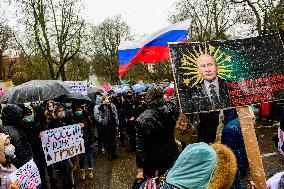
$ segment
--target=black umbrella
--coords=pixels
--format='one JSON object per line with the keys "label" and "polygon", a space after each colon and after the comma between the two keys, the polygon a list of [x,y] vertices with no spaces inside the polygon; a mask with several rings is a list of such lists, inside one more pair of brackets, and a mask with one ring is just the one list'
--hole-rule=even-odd
{"label": "black umbrella", "polygon": [[55,99],[55,101],[64,103],[71,102],[73,103],[71,104],[78,104],[86,102],[90,102],[93,100],[89,97],[78,93],[71,93],[69,94],[60,96],[60,97]]}
{"label": "black umbrella", "polygon": [[6,91],[0,99],[0,103],[5,104],[21,104],[25,103],[30,102],[42,101],[56,98],[62,95],[69,94],[70,89],[68,85],[65,82],[57,80],[34,80],[27,82],[12,88]]}
{"label": "black umbrella", "polygon": [[106,92],[105,91],[104,88],[100,87],[90,87],[87,89],[87,93],[90,98],[94,99],[96,94],[98,93],[102,94]]}

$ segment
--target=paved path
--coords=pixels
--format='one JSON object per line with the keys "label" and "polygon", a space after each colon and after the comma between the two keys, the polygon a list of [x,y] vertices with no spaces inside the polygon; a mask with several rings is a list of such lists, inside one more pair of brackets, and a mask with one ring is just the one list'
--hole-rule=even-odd
{"label": "paved path", "polygon": [[[109,161],[108,162],[106,154],[98,154],[96,148],[95,153],[95,165],[94,180],[87,180],[83,182],[79,181],[77,174],[77,183],[78,189],[131,189],[132,184],[136,173],[135,157],[135,153],[128,153],[124,147],[118,146],[118,150],[119,160]],[[276,173],[284,170],[284,157],[278,153],[271,138],[273,134],[277,134],[277,127],[257,127],[257,130],[256,130],[263,162],[267,178],[271,177]],[[251,178],[248,176],[244,178],[245,188],[248,188],[248,180]]]}

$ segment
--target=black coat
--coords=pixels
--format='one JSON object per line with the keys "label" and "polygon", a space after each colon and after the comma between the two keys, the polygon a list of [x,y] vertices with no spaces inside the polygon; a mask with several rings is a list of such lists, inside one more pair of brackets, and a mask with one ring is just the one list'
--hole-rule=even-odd
{"label": "black coat", "polygon": [[73,122],[70,117],[67,116],[66,118],[66,116],[60,119],[56,118],[55,119],[51,119],[48,123],[48,127],[47,125],[48,130],[51,129],[57,128],[65,126],[72,125],[73,123]]}
{"label": "black coat", "polygon": [[[185,105],[184,105],[186,109],[185,112],[197,112],[213,110],[213,108],[208,95],[206,91],[204,82],[202,82],[193,87],[189,89],[184,93],[186,93],[184,97],[184,98],[189,100],[185,101]],[[229,92],[229,88],[227,83],[226,80],[220,79],[218,79],[219,87],[219,100],[220,102],[217,109],[221,109],[230,107],[234,107],[234,106],[231,101],[231,98]]]}
{"label": "black coat", "polygon": [[159,164],[165,162],[174,162],[178,156],[179,152],[174,138],[174,130],[177,118],[178,117],[178,113],[174,104],[161,102],[161,105],[157,104],[156,108],[151,108],[147,109],[137,118],[136,123],[136,160],[137,166],[141,168],[145,166],[145,164]]}

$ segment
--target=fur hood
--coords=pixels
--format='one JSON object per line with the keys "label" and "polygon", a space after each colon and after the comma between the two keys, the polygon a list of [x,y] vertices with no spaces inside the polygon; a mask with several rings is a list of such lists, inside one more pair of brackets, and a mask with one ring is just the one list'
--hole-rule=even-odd
{"label": "fur hood", "polygon": [[217,155],[217,165],[215,169],[212,177],[208,186],[207,185],[207,189],[217,189],[215,188],[222,189],[230,189],[233,184],[237,169],[237,164],[235,156],[233,152],[226,146],[222,144],[212,144],[211,146],[215,151]]}

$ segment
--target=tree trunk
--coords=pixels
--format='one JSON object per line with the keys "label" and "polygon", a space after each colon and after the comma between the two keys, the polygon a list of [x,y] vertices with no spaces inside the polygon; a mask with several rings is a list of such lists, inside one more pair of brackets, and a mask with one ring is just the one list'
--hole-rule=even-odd
{"label": "tree trunk", "polygon": [[66,81],[66,76],[64,66],[60,71],[61,80],[64,81]]}
{"label": "tree trunk", "polygon": [[4,79],[3,74],[4,76],[4,65],[3,52],[0,52],[0,80],[3,80]]}

